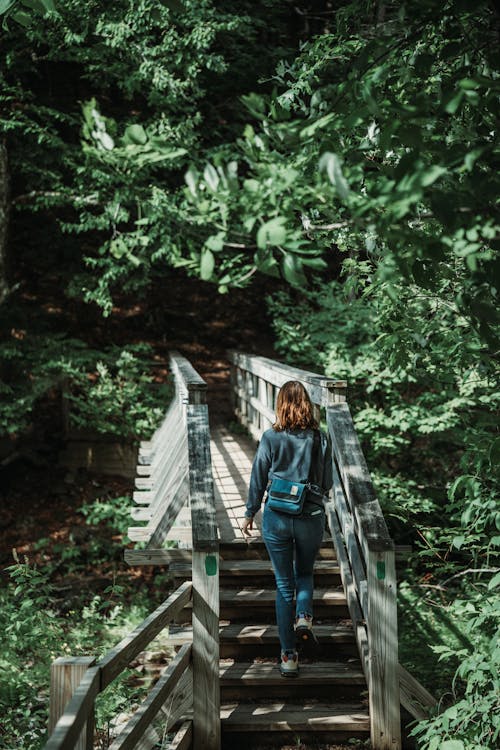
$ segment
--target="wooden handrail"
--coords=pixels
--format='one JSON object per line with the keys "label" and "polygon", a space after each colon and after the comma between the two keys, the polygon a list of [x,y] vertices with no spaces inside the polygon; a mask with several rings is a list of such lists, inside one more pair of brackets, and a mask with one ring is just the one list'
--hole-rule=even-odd
{"label": "wooden handrail", "polygon": [[192,648],[191,644],[184,644],[176,656],[145,699],[133,715],[120,734],[109,746],[109,750],[133,750],[149,725],[154,719],[169,696],[173,694],[179,684],[180,679],[190,665]]}
{"label": "wooden handrail", "polygon": [[130,634],[123,639],[117,646],[106,654],[97,664],[86,671],[81,681],[57,722],[44,750],[73,750],[93,708],[95,699],[98,693],[103,691],[121,672],[130,662],[175,616],[188,602],[192,595],[192,581],[186,581],[161,605]]}
{"label": "wooden handrail", "polygon": [[175,374],[177,391],[182,403],[188,450],[188,479],[192,529],[193,639],[193,750],[220,750],[219,633],[219,538],[215,507],[215,498],[212,471],[208,409],[206,402],[206,384],[188,361],[177,353],[173,353],[170,358],[171,367]]}
{"label": "wooden handrail", "polygon": [[192,596],[192,581],[186,581],[164,602],[150,615],[115,647],[106,654],[97,665],[101,671],[101,681],[100,690],[104,690],[117,676],[144,648],[150,642],[155,638],[168,623],[172,621],[190,600]]}
{"label": "wooden handrail", "polygon": [[306,387],[313,402],[321,406],[327,406],[335,400],[336,395],[344,396],[347,385],[346,379],[331,379],[317,373],[290,366],[268,358],[241,352],[231,349],[228,353],[230,361],[233,365],[254,375],[275,386],[280,387],[288,380],[298,380]]}
{"label": "wooden handrail", "polygon": [[66,707],[64,713],[59,719],[46,745],[44,750],[73,750],[86,723],[89,715],[93,709],[95,698],[100,690],[100,669],[98,665],[87,670]]}
{"label": "wooden handrail", "polygon": [[378,502],[368,469],[347,403],[340,403],[328,408],[327,413],[327,421],[333,448],[333,453],[343,485],[344,493],[356,523],[359,538],[366,557],[370,550],[394,550],[394,545],[388,531],[384,516]]}
{"label": "wooden handrail", "polygon": [[188,360],[177,352],[173,351],[169,356],[170,366],[176,380],[177,387],[184,391],[186,395],[187,403],[194,404],[206,403],[206,398],[207,384],[194,368]]}
{"label": "wooden handrail", "polygon": [[[400,696],[399,690],[395,548],[378,501],[347,403],[338,403],[327,408],[327,422],[332,445],[334,464],[334,495],[337,515],[340,520],[350,564],[351,575],[366,623],[368,650],[368,685],[372,744],[379,750],[393,750],[401,746],[399,710]],[[340,541],[336,538],[336,548],[340,555]]]}

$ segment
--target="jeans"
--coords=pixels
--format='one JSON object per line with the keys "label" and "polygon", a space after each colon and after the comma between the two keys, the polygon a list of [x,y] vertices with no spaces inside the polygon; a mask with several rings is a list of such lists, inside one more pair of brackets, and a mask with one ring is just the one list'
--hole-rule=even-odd
{"label": "jeans", "polygon": [[[313,573],[314,563],[322,541],[325,524],[325,513],[323,507],[312,515],[302,515],[296,517],[271,510],[265,504],[262,525],[262,535],[273,566],[276,582],[276,615],[280,642],[282,651],[295,650],[294,619],[300,612],[313,616]],[[294,610],[293,600],[296,591],[296,605]]]}

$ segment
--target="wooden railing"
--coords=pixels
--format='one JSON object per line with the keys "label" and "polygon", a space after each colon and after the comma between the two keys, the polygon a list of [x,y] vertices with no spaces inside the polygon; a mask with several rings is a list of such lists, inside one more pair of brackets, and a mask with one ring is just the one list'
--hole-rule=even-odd
{"label": "wooden railing", "polygon": [[[193,750],[220,750],[219,633],[219,545],[211,464],[206,384],[187,360],[177,353],[171,353],[170,365],[175,381],[175,394],[164,419],[150,441],[141,443],[134,498],[133,519],[147,522],[128,529],[130,540],[146,542],[145,550],[125,550],[125,560],[131,564],[161,564],[186,551],[164,549],[170,533],[190,546],[189,558],[192,562],[192,582],[178,590],[183,606],[188,592],[192,602],[193,644],[181,651],[149,696],[136,712],[122,734],[111,745],[112,750],[133,748],[135,740],[144,732],[169,695],[177,695],[176,683],[189,667],[191,707],[193,712],[192,743]],[[85,722],[90,722],[95,697],[133,658],[136,643],[145,644],[144,636],[131,635],[131,645],[124,641],[95,667],[93,659],[80,660],[73,671],[74,696],[64,709],[65,700],[54,698],[55,714],[64,711],[47,745],[47,750],[67,750],[73,748]],[[158,610],[140,627],[148,636],[155,631],[154,622],[167,622]],[[60,661],[53,667],[54,675],[60,666],[67,684],[67,668]],[[189,746],[189,730],[184,728],[183,747]],[[174,528],[173,524],[180,519],[186,525]],[[167,612],[174,612],[169,598]]]}
{"label": "wooden railing", "polygon": [[[58,659],[52,664],[51,677],[49,739],[44,750],[90,750],[93,746],[93,723],[94,703],[98,694],[106,689],[137,655],[167,626],[192,598],[192,582],[185,582],[140,625],[97,663],[91,657]],[[193,676],[191,644],[186,644],[178,653],[130,720],[110,746],[110,750],[129,750],[136,747],[138,738],[143,737],[142,750],[153,747],[159,738],[149,727],[168,699],[168,712],[164,718],[166,732],[176,724],[181,717],[192,710]],[[146,736],[148,727],[150,731],[148,741]]]}
{"label": "wooden railing", "polygon": [[257,441],[274,420],[276,398],[279,387],[288,380],[298,380],[307,388],[318,417],[324,416],[332,444],[334,471],[333,497],[324,504],[336,552],[359,651],[368,686],[371,728],[371,742],[374,750],[396,750],[401,747],[400,726],[400,702],[415,718],[423,718],[426,708],[436,705],[434,699],[398,662],[395,549],[382,514],[346,401],[346,381],[326,378],[318,374],[285,365],[273,360],[232,351],[230,355],[232,366],[231,378],[234,408],[238,417]]}

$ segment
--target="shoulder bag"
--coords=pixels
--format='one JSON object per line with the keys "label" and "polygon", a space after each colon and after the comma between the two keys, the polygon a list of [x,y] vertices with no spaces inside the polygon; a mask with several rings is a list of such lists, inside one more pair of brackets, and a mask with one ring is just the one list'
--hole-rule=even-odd
{"label": "shoulder bag", "polygon": [[308,492],[312,492],[318,495],[322,494],[318,485],[312,485],[311,480],[317,461],[317,457],[320,439],[319,431],[315,429],[314,434],[310,469],[307,483],[300,483],[275,477],[274,476],[268,489],[267,506],[272,510],[296,516],[301,514]]}

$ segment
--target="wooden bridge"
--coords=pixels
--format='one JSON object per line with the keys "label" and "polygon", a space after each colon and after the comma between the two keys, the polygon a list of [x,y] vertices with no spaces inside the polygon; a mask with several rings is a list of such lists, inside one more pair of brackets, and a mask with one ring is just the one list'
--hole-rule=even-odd
{"label": "wooden bridge", "polygon": [[[346,401],[346,382],[293,368],[262,357],[232,352],[231,394],[235,415],[246,430],[230,430],[224,425],[209,426],[206,384],[186,359],[173,352],[170,359],[177,390],[163,422],[150,441],[141,444],[129,537],[142,547],[125,551],[125,560],[132,565],[168,565],[179,586],[151,616],[100,661],[59,659],[54,663],[51,690],[51,735],[45,750],[91,749],[93,700],[167,624],[177,655],[111,746],[111,750],[162,748],[215,750],[298,738],[331,741],[370,737],[372,750],[401,749],[400,704],[414,717],[421,718],[435,701],[398,663],[395,548],[389,536]],[[302,662],[297,680],[283,680],[276,666],[279,644],[274,611],[274,577],[259,531],[249,540],[242,538],[241,527],[255,443],[274,420],[275,399],[280,386],[288,379],[300,380],[307,388],[318,416],[326,422],[333,444],[334,488],[325,506],[328,525],[315,569],[314,626],[322,648],[319,662]],[[160,716],[163,731],[173,733],[165,746],[152,724]]]}

